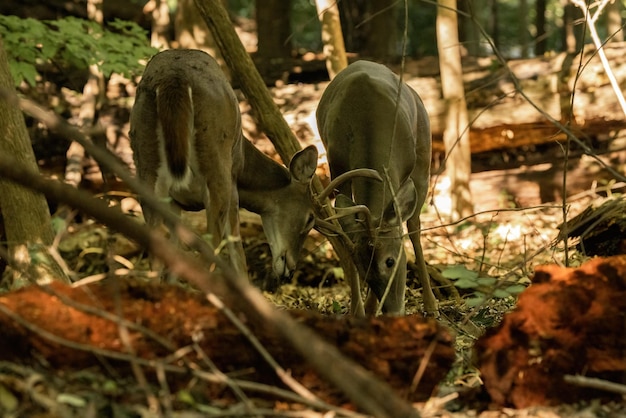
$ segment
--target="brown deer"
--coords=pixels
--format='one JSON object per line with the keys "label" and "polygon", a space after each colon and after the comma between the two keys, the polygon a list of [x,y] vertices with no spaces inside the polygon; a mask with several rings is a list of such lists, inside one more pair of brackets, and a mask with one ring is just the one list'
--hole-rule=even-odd
{"label": "brown deer", "polygon": [[[309,185],[317,167],[317,149],[312,145],[294,154],[288,169],[266,156],[243,136],[238,101],[233,90],[215,60],[200,50],[168,50],[159,53],[150,60],[139,83],[130,119],[130,136],[138,177],[150,186],[159,198],[170,198],[174,208],[194,211],[206,209],[207,229],[214,249],[228,236],[239,237],[239,205],[260,215],[272,254],[274,271],[279,278],[290,276],[294,270],[303,242],[315,222]],[[245,257],[240,239],[235,239],[236,254],[230,254],[231,261],[243,274],[246,270]],[[144,207],[146,222],[152,226],[162,222],[148,207]]]}
{"label": "brown deer", "polygon": [[[385,181],[381,182],[365,178],[355,178],[336,187],[339,192],[335,204],[341,226],[354,245],[353,259],[359,273],[382,304],[383,311],[387,313],[403,314],[407,266],[403,243],[403,225],[405,221],[414,248],[422,290],[425,313],[438,315],[437,302],[432,291],[420,241],[420,212],[428,191],[431,157],[431,136],[429,118],[422,101],[416,92],[385,66],[367,61],[357,61],[338,74],[324,91],[317,110],[317,122],[321,138],[325,145],[332,178],[354,169],[367,168],[376,170]],[[353,294],[352,310],[363,310],[359,295]],[[371,298],[367,303],[370,312],[372,302]]]}

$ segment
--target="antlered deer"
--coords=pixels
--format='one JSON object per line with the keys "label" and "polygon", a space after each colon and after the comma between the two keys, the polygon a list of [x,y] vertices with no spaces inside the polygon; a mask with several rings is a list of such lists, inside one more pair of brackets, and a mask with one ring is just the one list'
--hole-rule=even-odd
{"label": "antlered deer", "polygon": [[[415,252],[426,313],[436,315],[438,310],[436,300],[432,291],[420,241],[420,211],[428,191],[431,156],[431,136],[429,119],[423,103],[418,94],[383,65],[366,61],[357,61],[338,74],[324,91],[317,110],[317,122],[321,138],[325,145],[332,178],[354,169],[369,168],[379,172],[384,181],[379,182],[364,178],[355,178],[339,186],[335,205],[342,228],[355,246],[354,258],[357,269],[377,298],[383,302],[383,311],[389,313],[404,313],[404,300],[406,280],[406,256],[402,245],[403,223],[407,221],[407,227]],[[389,285],[389,292],[383,301],[383,295]],[[352,294],[353,299],[361,296]]]}
{"label": "antlered deer", "polygon": [[[289,276],[294,270],[304,239],[314,225],[313,203],[310,194],[310,182],[317,166],[317,149],[311,145],[294,155],[288,169],[263,154],[243,136],[238,101],[228,81],[213,58],[200,50],[168,50],[158,53],[149,61],[137,90],[136,98],[130,119],[130,135],[138,177],[149,185],[158,197],[171,199],[174,206],[193,211],[206,209],[207,229],[215,249],[229,235],[239,237],[239,205],[261,215],[263,226],[271,249],[274,271],[279,278]],[[236,240],[236,254],[231,254],[231,260],[236,267],[245,272],[245,258],[240,240]],[[162,222],[148,207],[144,207],[146,222],[153,226]]]}

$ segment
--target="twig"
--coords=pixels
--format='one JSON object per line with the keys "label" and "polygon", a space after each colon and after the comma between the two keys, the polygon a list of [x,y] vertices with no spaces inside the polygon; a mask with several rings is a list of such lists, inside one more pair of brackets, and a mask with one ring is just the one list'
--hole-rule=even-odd
{"label": "twig", "polygon": [[564,375],[563,378],[565,382],[577,386],[590,388],[597,389],[617,394],[626,395],[626,385],[616,383],[596,378],[593,378],[580,375]]}
{"label": "twig", "polygon": [[596,9],[594,14],[592,16],[590,9],[591,8],[587,2],[580,0],[570,0],[573,4],[580,8],[583,13],[588,24],[588,29],[599,57],[601,61],[606,74],[610,82],[617,99],[625,115],[626,115],[626,101],[622,92],[622,90],[611,68],[603,48],[603,43],[600,38],[595,25],[603,10],[610,0],[603,0],[596,4]]}
{"label": "twig", "polygon": [[207,294],[207,300],[223,313],[248,340],[275,372],[282,381],[295,392],[304,398],[312,402],[322,402],[315,395],[297,381],[280,366],[246,325],[244,325],[230,309],[224,305],[222,301],[213,294]]}

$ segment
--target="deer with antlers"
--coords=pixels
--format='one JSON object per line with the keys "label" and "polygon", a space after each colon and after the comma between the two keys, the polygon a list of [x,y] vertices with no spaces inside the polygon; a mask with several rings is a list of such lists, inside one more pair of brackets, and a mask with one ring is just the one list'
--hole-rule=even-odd
{"label": "deer with antlers", "polygon": [[[420,212],[428,191],[431,157],[431,135],[428,114],[418,94],[385,66],[367,61],[357,61],[346,68],[334,78],[323,93],[316,114],[319,132],[326,149],[332,179],[355,169],[366,168],[377,170],[383,182],[361,177],[354,178],[337,186],[339,194],[336,198],[335,206],[341,227],[354,245],[353,259],[359,273],[382,304],[382,310],[387,313],[404,314],[407,264],[403,244],[403,225],[405,221],[414,250],[422,291],[425,313],[432,315],[438,315],[437,302],[432,291],[420,240]],[[363,311],[360,295],[355,295],[353,286],[352,311]],[[370,294],[366,309],[371,313],[372,299]]]}

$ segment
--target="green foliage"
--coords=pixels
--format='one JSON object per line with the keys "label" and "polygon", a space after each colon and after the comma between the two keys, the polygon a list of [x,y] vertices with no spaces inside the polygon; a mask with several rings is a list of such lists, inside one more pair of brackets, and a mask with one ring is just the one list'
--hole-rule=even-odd
{"label": "green foliage", "polygon": [[499,284],[496,278],[484,276],[480,276],[479,273],[468,269],[463,265],[454,265],[442,271],[442,275],[447,278],[454,281],[454,284],[457,288],[465,290],[471,290],[471,297],[465,301],[470,306],[478,306],[485,302],[489,298],[494,298],[503,299],[516,296],[524,290],[525,286],[517,283],[505,284],[507,283]]}
{"label": "green foliage", "polygon": [[106,29],[92,21],[71,17],[55,20],[40,21],[29,18],[23,19],[13,16],[0,16],[0,31],[9,60],[11,73],[16,84],[25,81],[33,87],[36,83],[38,73],[37,66],[51,63],[62,68],[87,69],[89,65],[96,64],[107,78],[114,72],[129,76],[141,72],[143,67],[139,62],[155,54],[158,51],[150,46],[145,31],[133,22],[117,20],[109,23]]}

